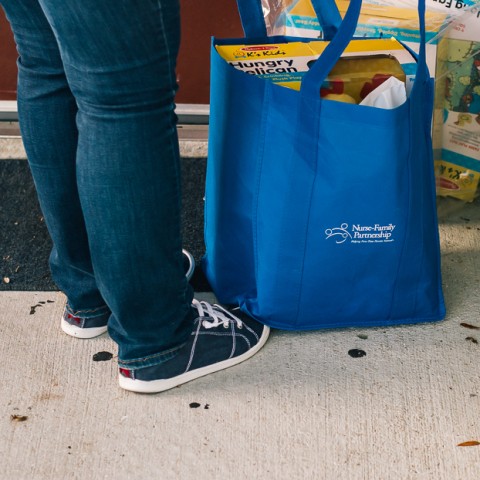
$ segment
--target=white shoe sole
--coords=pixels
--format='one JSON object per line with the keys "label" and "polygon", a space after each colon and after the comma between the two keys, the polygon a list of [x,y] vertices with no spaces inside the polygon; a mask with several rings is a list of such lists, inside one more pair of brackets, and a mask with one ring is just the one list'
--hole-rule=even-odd
{"label": "white shoe sole", "polygon": [[96,337],[101,335],[107,332],[107,326],[96,327],[88,328],[81,328],[70,324],[62,318],[61,323],[61,327],[64,332],[69,335],[73,337],[84,339],[88,339]]}
{"label": "white shoe sole", "polygon": [[173,388],[201,377],[236,365],[250,358],[260,350],[267,341],[270,331],[269,327],[265,326],[261,337],[258,343],[251,349],[240,356],[190,371],[180,375],[167,379],[146,381],[131,379],[119,374],[119,385],[123,389],[138,393],[159,393]]}

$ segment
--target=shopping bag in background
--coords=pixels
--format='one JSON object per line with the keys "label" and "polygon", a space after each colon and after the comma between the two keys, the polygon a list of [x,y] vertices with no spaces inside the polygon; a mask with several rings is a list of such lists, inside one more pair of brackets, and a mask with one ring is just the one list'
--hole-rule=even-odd
{"label": "shopping bag in background", "polygon": [[361,0],[353,0],[342,22],[333,1],[313,1],[314,6],[326,35],[327,47],[301,80],[300,90],[291,89],[232,67],[216,50],[219,45],[286,43],[288,39],[267,37],[260,0],[238,0],[246,39],[212,39],[210,125],[206,191],[205,224],[206,255],[203,262],[205,273],[218,299],[225,303],[236,303],[247,313],[270,326],[287,329],[309,329],[339,327],[388,325],[440,320],[445,314],[442,292],[431,139],[432,83],[425,60],[425,0],[419,0],[418,7],[422,40],[414,85],[406,101],[396,108],[385,109],[327,100],[320,97],[321,86],[352,40],[361,7]]}
{"label": "shopping bag in background", "polygon": [[437,195],[472,203],[480,194],[480,26],[480,3],[478,8],[468,10],[443,32],[438,44],[437,69],[434,122],[434,152],[437,180]]}

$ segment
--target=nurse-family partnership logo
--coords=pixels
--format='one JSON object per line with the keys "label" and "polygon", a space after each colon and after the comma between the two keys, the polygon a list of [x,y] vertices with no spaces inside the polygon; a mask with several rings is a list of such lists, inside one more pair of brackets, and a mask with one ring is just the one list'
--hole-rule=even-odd
{"label": "nurse-family partnership logo", "polygon": [[353,224],[350,228],[347,223],[343,223],[338,227],[325,229],[326,238],[327,240],[333,238],[338,245],[346,242],[353,243],[381,243],[394,242],[393,233],[396,227],[397,226],[391,223],[387,225],[382,225],[378,224],[370,225]]}

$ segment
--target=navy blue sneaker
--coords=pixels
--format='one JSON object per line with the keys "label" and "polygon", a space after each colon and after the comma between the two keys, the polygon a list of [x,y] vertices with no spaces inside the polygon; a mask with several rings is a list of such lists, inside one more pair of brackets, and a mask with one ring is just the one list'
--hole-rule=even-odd
{"label": "navy blue sneaker", "polygon": [[194,300],[192,306],[199,313],[194,322],[194,328],[187,342],[175,352],[173,357],[162,363],[154,366],[136,368],[119,368],[119,386],[127,390],[140,393],[155,393],[164,391],[203,376],[238,364],[251,357],[262,348],[268,338],[270,329],[246,315],[237,308],[229,310],[220,306]]}
{"label": "navy blue sneaker", "polygon": [[[85,339],[93,338],[107,332],[107,325],[110,313],[107,307],[105,307],[93,312],[68,312],[66,308],[61,321],[61,329],[67,334],[74,337]],[[194,257],[187,250],[182,249],[185,275],[188,281],[192,278],[195,267]],[[82,315],[84,313],[88,315]]]}

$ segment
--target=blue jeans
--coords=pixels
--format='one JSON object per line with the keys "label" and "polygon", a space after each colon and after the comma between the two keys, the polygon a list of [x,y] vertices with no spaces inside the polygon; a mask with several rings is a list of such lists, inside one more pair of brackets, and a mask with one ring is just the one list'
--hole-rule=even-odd
{"label": "blue jeans", "polygon": [[191,304],[193,293],[184,276],[181,248],[179,155],[174,100],[176,89],[175,67],[180,35],[178,0],[0,0],[12,27],[19,54],[18,101],[20,127],[43,214],[54,245],[50,260],[53,279],[68,298],[67,308],[83,316],[110,315],[108,325],[110,335],[119,346],[119,362],[140,367],[160,363],[184,343],[191,332],[193,323]]}

